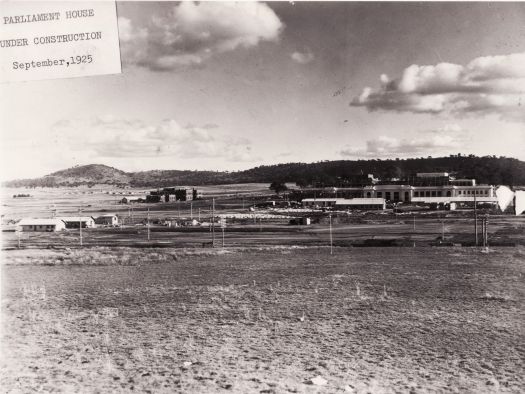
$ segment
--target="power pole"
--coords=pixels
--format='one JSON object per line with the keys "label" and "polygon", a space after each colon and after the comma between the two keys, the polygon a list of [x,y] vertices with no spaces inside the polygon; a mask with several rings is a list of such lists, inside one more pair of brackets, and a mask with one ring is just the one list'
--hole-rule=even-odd
{"label": "power pole", "polygon": [[82,228],[82,218],[81,216],[82,210],[81,206],[79,209],[79,230],[80,244],[81,248],[83,245]]}
{"label": "power pole", "polygon": [[478,246],[478,225],[477,208],[477,204],[476,195],[474,195],[474,203],[475,229],[475,246]]}
{"label": "power pole", "polygon": [[486,248],[488,248],[488,215],[484,218],[483,223],[484,223],[483,230],[483,246]]}
{"label": "power pole", "polygon": [[215,200],[213,197],[212,202],[212,247],[216,246],[215,245],[215,231],[214,233],[215,223],[214,219],[215,215]]}
{"label": "power pole", "polygon": [[330,243],[330,253],[332,256],[333,252],[333,245],[332,228],[332,217],[330,213],[329,215],[329,225]]}
{"label": "power pole", "polygon": [[147,238],[149,242],[150,240],[150,210],[148,207],[147,216]]}

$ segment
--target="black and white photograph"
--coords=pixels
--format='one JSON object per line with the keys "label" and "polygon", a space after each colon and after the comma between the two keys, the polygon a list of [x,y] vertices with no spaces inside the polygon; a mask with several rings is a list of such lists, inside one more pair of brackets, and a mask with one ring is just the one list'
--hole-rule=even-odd
{"label": "black and white photograph", "polygon": [[1,393],[473,393],[524,393],[525,384],[525,2],[180,1],[1,1],[0,6],[0,164],[1,237],[0,389]]}

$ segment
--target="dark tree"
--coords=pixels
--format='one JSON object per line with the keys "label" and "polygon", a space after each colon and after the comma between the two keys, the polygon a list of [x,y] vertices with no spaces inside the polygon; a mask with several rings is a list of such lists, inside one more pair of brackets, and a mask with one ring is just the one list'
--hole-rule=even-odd
{"label": "dark tree", "polygon": [[274,191],[276,194],[280,194],[280,193],[288,190],[288,188],[284,182],[281,182],[275,181],[273,182],[272,182],[270,186],[269,185],[270,190]]}

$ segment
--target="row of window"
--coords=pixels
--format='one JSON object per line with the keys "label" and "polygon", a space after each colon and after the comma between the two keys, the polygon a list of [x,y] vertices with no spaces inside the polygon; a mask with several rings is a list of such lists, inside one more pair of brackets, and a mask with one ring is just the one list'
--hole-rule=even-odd
{"label": "row of window", "polygon": [[[422,192],[415,191],[414,193],[414,197],[442,197],[443,195],[442,191],[420,191]],[[446,194],[447,198],[451,196],[451,191],[447,191]]]}
{"label": "row of window", "polygon": [[[451,197],[452,195],[450,190],[446,191],[435,190],[433,191],[427,190],[425,191],[414,191],[414,197]],[[459,190],[458,193],[460,195],[482,195],[489,196],[489,191],[487,190]],[[400,199],[400,192],[385,192],[384,197],[387,201],[392,199],[396,201]],[[377,198],[383,198],[383,192],[379,191],[375,193]],[[404,200],[409,200],[409,192],[404,192]],[[367,192],[366,197],[368,198],[372,197],[371,192]]]}
{"label": "row of window", "polygon": [[459,190],[458,193],[458,194],[463,195],[488,195],[490,191],[486,190],[466,190],[468,191],[463,190]]}

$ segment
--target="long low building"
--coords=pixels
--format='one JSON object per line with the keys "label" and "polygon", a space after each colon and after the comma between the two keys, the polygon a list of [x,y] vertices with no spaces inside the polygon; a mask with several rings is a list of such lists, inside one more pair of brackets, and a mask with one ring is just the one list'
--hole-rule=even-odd
{"label": "long low building", "polygon": [[340,198],[307,198],[302,200],[303,207],[318,208],[333,208],[342,210],[349,209],[376,210],[382,210],[386,209],[386,201],[382,198],[354,198],[350,199]]}
{"label": "long low building", "polygon": [[329,207],[334,207],[337,201],[342,199],[334,198],[304,198],[306,199],[302,199],[302,203],[303,207],[316,207],[320,208]]}
{"label": "long low building", "polygon": [[66,227],[65,222],[59,219],[55,218],[25,218],[20,220],[17,224],[20,231],[27,232],[52,232],[64,230]]}
{"label": "long low building", "polygon": [[455,197],[416,197],[412,198],[412,203],[449,203],[453,202],[460,203],[458,202],[479,203],[498,203],[497,197],[487,197],[479,196],[481,197],[467,196],[457,196]]}
{"label": "long low building", "polygon": [[348,209],[371,210],[382,210],[386,209],[386,200],[382,198],[354,198],[352,199],[341,199],[336,201],[335,208],[338,209]]}
{"label": "long low building", "polygon": [[457,184],[453,184],[429,186],[414,186],[406,184],[379,184],[361,187],[347,188],[306,188],[296,192],[301,200],[308,200],[325,201],[326,206],[332,206],[340,198],[381,198],[391,202],[411,202],[417,199],[425,198],[427,202],[431,202],[427,199],[438,197],[458,197],[467,199],[477,197],[490,198],[495,197],[495,187],[490,185],[476,185],[474,180],[458,180]]}

